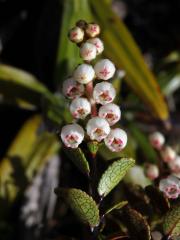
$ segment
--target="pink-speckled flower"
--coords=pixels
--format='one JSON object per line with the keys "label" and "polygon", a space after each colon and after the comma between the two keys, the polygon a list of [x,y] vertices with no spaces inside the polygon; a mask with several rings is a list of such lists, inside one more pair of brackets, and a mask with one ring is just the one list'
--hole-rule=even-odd
{"label": "pink-speckled flower", "polygon": [[91,109],[91,105],[89,101],[85,98],[77,98],[73,100],[70,105],[70,111],[74,118],[79,119],[84,119],[89,113],[90,115]]}
{"label": "pink-speckled flower", "polygon": [[176,156],[174,160],[170,161],[168,164],[169,167],[173,173],[180,174],[180,156]]}
{"label": "pink-speckled flower", "polygon": [[104,45],[100,38],[91,38],[87,40],[87,42],[92,44],[96,47],[96,51],[97,55],[101,54],[102,53],[104,49]]}
{"label": "pink-speckled flower", "polygon": [[161,154],[162,158],[164,162],[168,163],[175,160],[176,156],[176,152],[169,146],[166,146],[162,149]]}
{"label": "pink-speckled flower", "polygon": [[70,40],[75,43],[79,43],[83,41],[84,36],[84,32],[81,28],[76,26],[77,27],[75,27],[70,30],[68,35]]}
{"label": "pink-speckled flower", "polygon": [[104,139],[104,141],[106,145],[110,150],[114,152],[118,152],[122,150],[126,145],[127,143],[127,135],[125,131],[119,128],[116,128],[111,130],[109,135]]}
{"label": "pink-speckled flower", "polygon": [[115,72],[115,67],[113,63],[108,59],[103,59],[99,61],[95,64],[94,68],[97,78],[104,80],[108,80],[108,79],[112,78]]}
{"label": "pink-speckled flower", "polygon": [[93,38],[99,35],[100,33],[100,26],[98,24],[94,23],[89,23],[89,25],[88,23],[85,30],[87,32],[85,33],[89,36],[87,37]]}
{"label": "pink-speckled flower", "polygon": [[180,180],[174,176],[172,175],[171,175],[166,178],[167,179],[162,179],[159,184],[159,189],[164,193],[167,198],[174,199],[178,198],[178,197],[180,194]]}
{"label": "pink-speckled flower", "polygon": [[116,92],[112,84],[108,82],[103,82],[96,84],[94,88],[93,95],[93,97],[97,104],[98,103],[104,105],[112,102],[114,99],[116,95]]}
{"label": "pink-speckled flower", "polygon": [[89,136],[91,140],[95,140],[99,142],[103,140],[108,135],[110,131],[110,127],[108,123],[105,119],[98,117],[94,117],[90,119],[87,124],[87,133]]}
{"label": "pink-speckled flower", "polygon": [[157,166],[158,165],[152,164],[148,164],[145,170],[146,175],[150,180],[154,180],[154,179],[158,178],[159,174],[159,170]]}
{"label": "pink-speckled flower", "polygon": [[165,139],[162,133],[158,132],[153,132],[155,133],[150,134],[149,139],[152,146],[156,149],[160,150],[162,147],[165,141]]}
{"label": "pink-speckled flower", "polygon": [[69,78],[63,82],[63,94],[70,99],[76,99],[74,98],[79,97],[83,95],[84,93],[84,85],[79,83],[72,78]]}
{"label": "pink-speckled flower", "polygon": [[61,138],[66,147],[73,148],[77,148],[82,141],[83,141],[84,137],[84,131],[82,127],[80,125],[76,124],[69,124],[67,125],[66,125],[62,128],[61,133]]}
{"label": "pink-speckled flower", "polygon": [[86,61],[90,61],[96,58],[96,48],[94,44],[86,42],[87,43],[82,44],[82,46],[80,48],[80,55],[82,59]]}
{"label": "pink-speckled flower", "polygon": [[121,114],[120,108],[115,104],[114,103],[110,103],[105,105],[104,105],[100,107],[99,112],[99,117],[104,118],[108,121],[109,125],[111,126],[118,122],[120,120]]}

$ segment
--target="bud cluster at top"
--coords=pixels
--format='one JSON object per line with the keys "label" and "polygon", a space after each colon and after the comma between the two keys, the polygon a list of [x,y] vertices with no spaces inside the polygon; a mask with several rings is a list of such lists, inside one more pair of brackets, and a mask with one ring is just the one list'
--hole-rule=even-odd
{"label": "bud cluster at top", "polygon": [[171,174],[168,178],[164,179],[161,180],[159,186],[160,190],[163,191],[168,198],[178,198],[176,197],[180,196],[180,157],[172,147],[166,144],[165,143],[165,138],[163,134],[159,132],[152,132],[154,133],[150,134],[149,139],[151,144],[159,153],[163,162],[167,165],[172,175]]}
{"label": "bud cluster at top", "polygon": [[108,59],[102,59],[93,64],[90,62],[98,55],[102,53],[104,49],[104,45],[101,39],[98,37],[100,33],[100,26],[95,23],[87,23],[81,19],[69,32],[69,38],[72,42],[76,43],[80,50],[79,51],[80,55],[84,62],[76,67],[71,77],[65,80],[63,84],[63,94],[72,101],[69,108],[73,117],[76,122],[80,119],[86,123],[86,133],[81,125],[75,123],[64,126],[61,131],[61,138],[66,147],[77,148],[84,138],[86,134],[90,140],[99,142],[104,141],[107,147],[112,151],[119,152],[127,145],[127,135],[125,131],[119,128],[110,129],[111,127],[119,121],[121,117],[121,112],[119,106],[113,103],[116,95],[116,91],[112,84],[108,80],[114,76],[116,70],[114,64]]}

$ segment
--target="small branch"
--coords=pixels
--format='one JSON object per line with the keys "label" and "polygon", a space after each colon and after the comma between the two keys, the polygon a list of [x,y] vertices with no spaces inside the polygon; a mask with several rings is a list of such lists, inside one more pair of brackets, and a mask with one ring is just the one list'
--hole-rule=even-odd
{"label": "small branch", "polygon": [[93,117],[97,116],[97,109],[96,104],[93,98],[93,81],[92,81],[87,84],[86,85],[86,95],[89,100],[91,104],[91,116]]}

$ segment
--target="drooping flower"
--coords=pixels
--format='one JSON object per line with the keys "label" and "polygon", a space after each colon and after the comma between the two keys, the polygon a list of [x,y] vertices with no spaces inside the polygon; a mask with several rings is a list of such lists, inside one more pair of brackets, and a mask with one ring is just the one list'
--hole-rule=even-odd
{"label": "drooping flower", "polygon": [[90,115],[91,109],[91,105],[89,101],[85,98],[77,98],[73,100],[70,105],[70,111],[74,118],[79,119],[84,119],[89,113]]}
{"label": "drooping flower", "polygon": [[82,59],[86,61],[90,61],[96,58],[96,51],[97,53],[95,45],[91,43],[85,42],[87,43],[82,44],[82,46],[80,48],[80,55]]}
{"label": "drooping flower", "polygon": [[153,132],[155,133],[150,134],[149,139],[152,146],[156,149],[160,150],[162,147],[165,141],[165,139],[162,133],[158,132]]}
{"label": "drooping flower", "polygon": [[98,117],[94,117],[90,119],[87,124],[87,133],[89,136],[91,140],[95,140],[99,142],[104,139],[108,135],[110,131],[110,127],[108,123],[105,119]]}
{"label": "drooping flower", "polygon": [[114,103],[110,103],[105,105],[104,105],[100,107],[99,112],[99,117],[104,118],[108,121],[109,125],[111,126],[118,122],[120,120],[121,114],[120,108],[115,104]]}
{"label": "drooping flower", "polygon": [[97,56],[98,55],[102,53],[104,49],[104,45],[100,38],[91,38],[87,40],[87,42],[95,45],[96,49]]}
{"label": "drooping flower", "polygon": [[154,179],[158,178],[159,174],[159,170],[157,166],[158,165],[152,164],[148,164],[145,170],[146,175],[150,180],[154,180]]}
{"label": "drooping flower", "polygon": [[79,43],[83,41],[84,37],[84,32],[81,28],[76,26],[77,27],[75,27],[70,30],[68,35],[70,40],[75,43]]}
{"label": "drooping flower", "polygon": [[162,149],[161,154],[162,158],[164,162],[168,163],[172,161],[174,161],[174,160],[176,156],[176,152],[169,146],[166,146]]}
{"label": "drooping flower", "polygon": [[114,152],[118,152],[120,151],[126,146],[127,142],[127,135],[125,131],[119,128],[114,128],[116,129],[111,129],[110,133],[109,134],[104,140],[104,141],[106,145],[110,150]]}
{"label": "drooping flower", "polygon": [[80,125],[76,124],[69,124],[67,125],[66,125],[62,128],[61,133],[61,138],[66,147],[75,148],[77,148],[79,144],[83,141],[84,137],[84,131],[82,127]]}
{"label": "drooping flower", "polygon": [[93,97],[97,104],[98,103],[104,105],[112,102],[114,99],[116,95],[116,92],[112,84],[108,82],[103,82],[96,84],[94,88],[93,95]]}
{"label": "drooping flower", "polygon": [[85,31],[88,37],[93,38],[99,35],[100,33],[100,26],[98,24],[94,23],[91,23],[87,24]]}
{"label": "drooping flower", "polygon": [[76,99],[74,98],[79,97],[83,95],[84,93],[84,85],[79,83],[72,78],[69,78],[63,82],[63,94],[70,99]]}
{"label": "drooping flower", "polygon": [[75,70],[73,76],[75,80],[82,84],[86,84],[93,80],[95,76],[95,74],[94,70],[92,66],[88,64],[82,64],[78,66]]}
{"label": "drooping flower", "polygon": [[94,68],[97,78],[104,80],[108,80],[108,79],[112,78],[115,72],[115,67],[113,63],[108,59],[103,59],[99,61],[95,64]]}
{"label": "drooping flower", "polygon": [[178,198],[178,197],[180,193],[180,180],[174,176],[172,175],[171,175],[166,178],[161,180],[159,184],[159,189],[164,193],[167,198],[174,199]]}

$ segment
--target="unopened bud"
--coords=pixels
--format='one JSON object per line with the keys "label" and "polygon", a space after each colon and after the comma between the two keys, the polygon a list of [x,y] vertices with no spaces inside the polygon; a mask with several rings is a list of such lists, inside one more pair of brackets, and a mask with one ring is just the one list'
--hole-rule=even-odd
{"label": "unopened bud", "polygon": [[98,55],[102,53],[104,49],[104,45],[102,41],[101,42],[100,38],[91,38],[86,41],[88,42],[95,45],[97,54]]}
{"label": "unopened bud", "polygon": [[82,64],[78,66],[75,70],[73,76],[75,80],[82,84],[86,84],[93,80],[95,76],[95,74],[94,70],[92,66],[88,64]]}
{"label": "unopened bud", "polygon": [[151,134],[150,133],[149,139],[152,146],[156,149],[160,150],[162,147],[165,141],[165,139],[163,135],[164,134],[162,134],[159,132],[155,132]]}
{"label": "unopened bud", "polygon": [[113,63],[108,59],[103,59],[99,61],[95,64],[94,68],[97,78],[104,80],[108,80],[108,79],[112,78],[115,72],[115,67]]}
{"label": "unopened bud", "polygon": [[148,164],[145,170],[146,175],[150,180],[154,180],[159,177],[159,170],[157,166],[158,165],[152,164]]}
{"label": "unopened bud", "polygon": [[85,31],[88,37],[93,38],[99,35],[100,33],[100,26],[99,25],[94,23],[89,23],[91,24],[87,24]]}
{"label": "unopened bud", "polygon": [[82,59],[86,61],[90,61],[96,58],[96,49],[95,45],[91,44],[93,43],[87,43],[87,42],[83,44],[80,49],[80,55]]}
{"label": "unopened bud", "polygon": [[84,32],[81,28],[76,26],[77,27],[75,27],[70,30],[68,35],[70,40],[75,43],[79,43],[83,41],[84,37]]}

